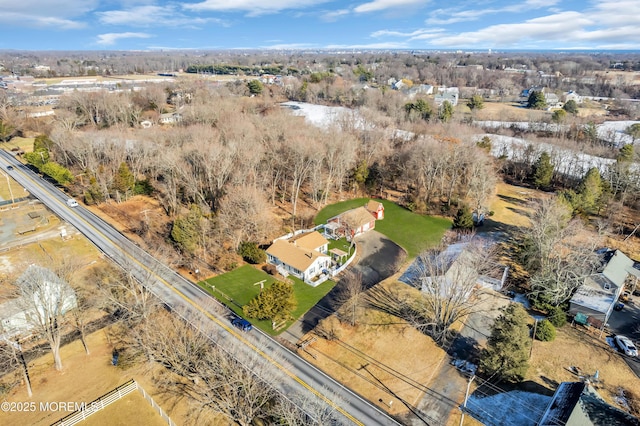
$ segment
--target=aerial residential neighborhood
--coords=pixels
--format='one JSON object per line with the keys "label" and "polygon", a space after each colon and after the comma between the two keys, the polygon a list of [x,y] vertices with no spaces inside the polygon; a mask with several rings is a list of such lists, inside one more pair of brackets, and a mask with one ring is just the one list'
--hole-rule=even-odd
{"label": "aerial residential neighborhood", "polygon": [[3,5],[0,49],[0,425],[318,425],[603,426],[640,424],[640,59],[639,6],[632,2],[504,2],[450,4],[417,1],[295,2],[42,2]]}

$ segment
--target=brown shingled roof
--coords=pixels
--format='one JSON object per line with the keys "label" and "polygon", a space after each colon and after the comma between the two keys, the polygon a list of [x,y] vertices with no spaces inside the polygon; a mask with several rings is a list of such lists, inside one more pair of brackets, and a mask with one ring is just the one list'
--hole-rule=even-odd
{"label": "brown shingled roof", "polygon": [[269,254],[277,258],[284,263],[297,269],[300,271],[304,271],[319,257],[329,257],[314,250],[305,249],[297,246],[293,243],[285,240],[277,240],[265,251]]}
{"label": "brown shingled roof", "polygon": [[365,207],[359,207],[348,211],[342,214],[341,217],[342,222],[347,224],[351,228],[358,228],[376,219],[371,214]]}
{"label": "brown shingled roof", "polygon": [[308,233],[302,234],[290,240],[295,242],[295,245],[301,248],[306,249],[315,250],[320,247],[329,243],[318,231],[314,231]]}

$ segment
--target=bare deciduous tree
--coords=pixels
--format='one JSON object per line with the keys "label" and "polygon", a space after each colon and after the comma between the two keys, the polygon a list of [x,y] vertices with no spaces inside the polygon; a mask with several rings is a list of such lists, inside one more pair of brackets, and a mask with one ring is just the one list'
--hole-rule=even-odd
{"label": "bare deciduous tree", "polygon": [[579,218],[571,218],[571,210],[564,202],[557,198],[551,198],[538,201],[531,216],[531,227],[523,231],[522,259],[525,267],[531,275],[531,285],[532,295],[542,303],[549,303],[556,306],[569,299],[577,287],[583,283],[585,276],[593,272],[598,264],[598,257],[594,251],[601,243],[599,235],[586,231]]}
{"label": "bare deciduous tree", "polygon": [[19,297],[16,302],[24,309],[26,319],[33,329],[45,339],[49,345],[53,356],[56,370],[62,370],[63,366],[60,351],[61,338],[66,321],[65,314],[70,310],[76,307],[76,299],[72,288],[54,273],[50,270],[36,265],[30,265],[24,273],[16,281]]}
{"label": "bare deciduous tree", "polygon": [[464,318],[474,310],[474,296],[479,284],[478,280],[481,276],[491,274],[496,267],[494,257],[495,247],[473,238],[470,242],[454,244],[448,247],[437,247],[421,254],[415,264],[413,279],[413,284],[422,290],[417,300],[407,301],[411,308],[406,311],[411,314],[410,322],[430,335],[437,343],[445,343],[451,336],[450,328],[455,322]]}
{"label": "bare deciduous tree", "polygon": [[187,395],[195,408],[194,421],[198,423],[207,422],[212,413],[220,414],[236,424],[248,426],[259,420],[268,418],[271,407],[278,398],[273,386],[281,377],[255,355],[244,357],[241,362],[233,357],[221,347],[213,344],[209,336],[216,333],[209,329],[197,330],[177,316],[161,313],[154,316],[152,321],[141,324],[132,331],[136,344],[149,354],[149,359],[162,365],[167,371],[159,378],[158,385],[168,393],[180,398]]}
{"label": "bare deciduous tree", "polygon": [[360,308],[362,308],[365,301],[366,286],[363,280],[361,272],[349,270],[344,275],[338,284],[339,290],[336,295],[335,301],[340,307],[340,309],[345,317],[349,318],[348,322],[353,326],[355,326],[357,322],[358,312]]}

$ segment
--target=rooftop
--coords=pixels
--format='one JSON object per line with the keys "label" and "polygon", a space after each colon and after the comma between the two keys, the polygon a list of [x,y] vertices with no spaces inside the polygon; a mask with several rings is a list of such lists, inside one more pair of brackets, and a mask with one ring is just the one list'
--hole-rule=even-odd
{"label": "rooftop", "polygon": [[328,257],[328,256],[314,250],[301,248],[292,242],[285,240],[277,240],[266,250],[267,254],[271,255],[290,266],[300,271],[304,271],[312,265],[314,261],[320,257]]}

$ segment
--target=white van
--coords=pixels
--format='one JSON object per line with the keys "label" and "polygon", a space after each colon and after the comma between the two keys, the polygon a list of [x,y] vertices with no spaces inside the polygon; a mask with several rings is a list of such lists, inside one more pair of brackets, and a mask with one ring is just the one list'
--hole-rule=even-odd
{"label": "white van", "polygon": [[74,208],[72,207],[77,207],[79,205],[77,201],[75,199],[72,198],[68,199],[67,202],[66,202],[68,206]]}

